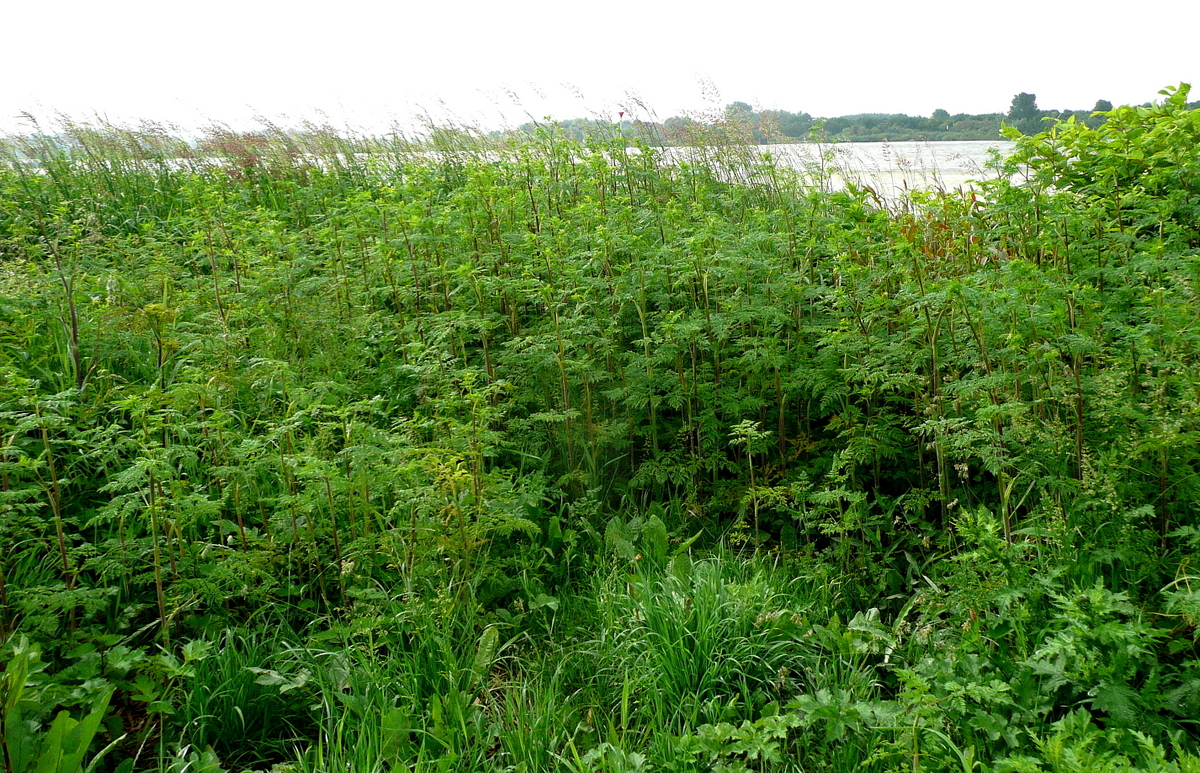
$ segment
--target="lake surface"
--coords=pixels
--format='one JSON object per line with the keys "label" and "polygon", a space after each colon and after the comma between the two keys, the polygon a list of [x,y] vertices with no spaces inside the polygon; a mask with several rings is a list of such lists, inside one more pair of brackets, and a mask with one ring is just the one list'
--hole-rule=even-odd
{"label": "lake surface", "polygon": [[[783,164],[813,177],[818,170],[832,168],[834,187],[841,187],[848,179],[871,187],[884,198],[897,199],[907,191],[937,188],[953,189],[970,187],[971,181],[994,177],[996,172],[987,168],[993,149],[1003,156],[1011,152],[1014,142],[997,140],[988,141],[892,142],[774,145],[757,146],[759,154],[768,154]],[[694,149],[667,149],[667,156],[694,152]]]}
{"label": "lake surface", "polygon": [[996,177],[996,172],[987,168],[995,150],[1003,156],[1011,152],[1014,142],[998,141],[841,143],[833,145],[790,146],[782,153],[776,152],[775,156],[789,165],[811,164],[821,150],[831,151],[834,157],[833,164],[840,174],[877,188],[883,187],[890,196],[907,190],[940,187],[951,189],[967,185],[970,181]]}

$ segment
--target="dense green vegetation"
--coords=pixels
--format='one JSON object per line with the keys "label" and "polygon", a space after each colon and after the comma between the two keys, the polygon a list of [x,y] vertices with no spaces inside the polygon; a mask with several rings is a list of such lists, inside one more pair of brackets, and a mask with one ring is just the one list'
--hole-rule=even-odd
{"label": "dense green vegetation", "polygon": [[1150,108],[1115,108],[1096,129],[1075,121],[1026,139],[979,192],[933,192],[887,203],[866,188],[808,185],[748,147],[715,145],[674,166],[620,132],[578,144],[548,130],[506,147],[443,132],[421,147],[371,145],[371,153],[333,135],[213,136],[202,154],[164,132],[76,126],[8,142],[0,191],[0,769],[8,771],[559,771],[1200,771],[1200,574],[1200,118],[1181,87]]}

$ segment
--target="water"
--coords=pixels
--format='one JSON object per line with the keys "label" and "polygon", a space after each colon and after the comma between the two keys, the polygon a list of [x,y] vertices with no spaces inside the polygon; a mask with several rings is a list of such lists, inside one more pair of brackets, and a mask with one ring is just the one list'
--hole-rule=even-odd
{"label": "water", "polygon": [[969,186],[971,182],[996,176],[996,172],[986,166],[992,161],[993,149],[1003,156],[1011,152],[1013,142],[996,141],[842,143],[831,145],[802,145],[763,147],[785,164],[801,169],[809,169],[823,151],[830,151],[833,156],[832,164],[841,180],[850,179],[870,186],[885,197],[894,198],[908,190],[936,188],[952,189]]}
{"label": "water", "polygon": [[[894,200],[913,190],[970,188],[972,182],[996,176],[996,172],[987,168],[994,149],[1004,156],[1011,152],[1014,142],[998,141],[891,142],[773,145],[757,146],[759,154],[768,154],[782,164],[796,169],[811,179],[822,169],[833,171],[832,184],[840,188],[849,180],[869,186],[885,199]],[[674,148],[666,151],[667,157],[691,155],[695,149]]]}

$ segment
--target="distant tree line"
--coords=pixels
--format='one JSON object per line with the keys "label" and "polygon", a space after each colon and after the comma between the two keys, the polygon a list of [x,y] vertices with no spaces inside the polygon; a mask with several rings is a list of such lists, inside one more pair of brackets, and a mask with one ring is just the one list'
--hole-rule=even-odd
{"label": "distant tree line", "polygon": [[[746,102],[736,101],[726,105],[721,113],[703,118],[673,116],[661,122],[633,120],[622,117],[617,124],[599,119],[575,118],[557,122],[557,126],[566,137],[582,141],[589,137],[608,137],[616,131],[658,145],[674,146],[729,141],[749,141],[762,145],[813,141],[840,142],[996,140],[1002,136],[1002,128],[1009,125],[1024,135],[1036,134],[1056,121],[1074,121],[1095,128],[1105,121],[1103,113],[1114,109],[1110,101],[1100,98],[1090,110],[1040,109],[1035,94],[1023,92],[1014,96],[1007,113],[953,114],[939,108],[928,117],[903,114],[865,113],[826,118],[815,118],[808,113],[774,109],[757,110]],[[534,132],[539,124],[531,122],[518,127],[518,133]],[[1193,109],[1200,108],[1199,101],[1188,104]]]}
{"label": "distant tree line", "polygon": [[1102,99],[1097,101],[1091,111],[1077,110],[1043,110],[1038,108],[1035,94],[1023,92],[1014,96],[1004,124],[1011,126],[1024,135],[1031,135],[1040,132],[1047,126],[1047,122],[1075,120],[1096,129],[1105,121],[1105,117],[1099,114],[1113,110],[1112,102]]}

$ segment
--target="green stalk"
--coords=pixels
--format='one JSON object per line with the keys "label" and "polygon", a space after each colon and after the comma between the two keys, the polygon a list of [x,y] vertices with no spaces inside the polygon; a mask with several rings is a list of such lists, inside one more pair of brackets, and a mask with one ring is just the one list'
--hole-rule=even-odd
{"label": "green stalk", "polygon": [[338,580],[340,602],[345,605],[345,578],[342,570],[343,564],[339,529],[337,523],[336,506],[328,475],[322,475],[329,509],[335,558],[335,569]]}
{"label": "green stalk", "polygon": [[[65,539],[65,531],[62,513],[62,501],[54,454],[51,449],[48,433],[44,421],[40,421],[41,436],[49,473],[49,483],[43,482],[43,486],[47,487],[55,523],[57,543],[63,576],[67,583],[68,590],[73,588],[75,580],[69,561]],[[40,404],[35,409],[35,415],[41,420]]]}
{"label": "green stalk", "polygon": [[164,647],[169,648],[169,621],[166,610],[160,544],[160,536],[158,518],[158,488],[155,474],[152,469],[149,473],[149,505],[151,520],[152,559],[155,587],[156,601],[160,618],[161,632]]}

